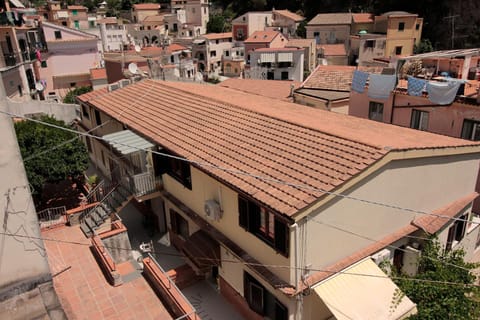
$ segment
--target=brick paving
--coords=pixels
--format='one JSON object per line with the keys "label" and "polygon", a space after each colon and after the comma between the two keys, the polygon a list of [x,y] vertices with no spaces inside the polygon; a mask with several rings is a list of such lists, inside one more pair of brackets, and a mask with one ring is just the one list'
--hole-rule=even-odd
{"label": "brick paving", "polygon": [[42,232],[42,236],[47,239],[51,239],[76,242],[89,245],[83,245],[64,243],[53,241],[44,241],[53,277],[54,286],[68,319],[100,319],[120,319],[124,320],[133,319],[173,319],[144,278],[140,277],[118,287],[114,287],[109,284],[97,263],[89,247],[90,242],[84,235],[78,226],[74,227],[62,227]]}

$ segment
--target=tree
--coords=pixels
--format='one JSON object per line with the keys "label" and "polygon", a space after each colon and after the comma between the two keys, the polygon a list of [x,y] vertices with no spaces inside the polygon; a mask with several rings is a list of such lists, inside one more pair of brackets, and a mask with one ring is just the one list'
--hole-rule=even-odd
{"label": "tree", "polygon": [[210,16],[210,18],[207,24],[207,33],[219,33],[226,32],[230,31],[230,27],[226,22],[225,17],[222,15],[212,15],[214,16]]}
{"label": "tree", "polygon": [[[393,271],[394,280],[404,294],[417,304],[418,313],[408,319],[440,320],[443,319],[460,319],[464,320],[473,319],[478,320],[480,315],[480,301],[478,300],[479,288],[475,284],[476,278],[472,271],[478,265],[471,263],[464,262],[464,250],[445,251],[440,245],[437,239],[434,238],[426,242],[419,260],[419,270],[417,275],[413,276],[409,276],[405,274]],[[420,280],[427,280],[431,282],[422,281]]]}
{"label": "tree", "polygon": [[75,98],[76,96],[81,95],[85,93],[89,92],[93,90],[93,88],[89,86],[82,86],[84,87],[79,87],[72,90],[67,93],[63,100],[64,103],[68,103],[72,104],[76,103]]}
{"label": "tree", "polygon": [[300,22],[297,28],[296,33],[298,37],[302,38],[306,38],[306,26],[308,22],[309,21],[303,20],[304,21]]}
{"label": "tree", "polygon": [[[48,182],[56,183],[65,180],[70,177],[74,178],[82,176],[88,165],[88,155],[85,147],[75,133],[56,128],[32,121],[23,121],[15,123],[15,129],[20,150],[23,158],[28,180],[33,189],[32,192],[38,207],[44,184]],[[68,128],[63,121],[56,120],[53,116],[41,116],[40,121],[61,127]]]}
{"label": "tree", "polygon": [[431,52],[433,51],[433,47],[429,39],[422,39],[417,47],[417,45],[414,45],[414,54],[418,54],[422,53]]}

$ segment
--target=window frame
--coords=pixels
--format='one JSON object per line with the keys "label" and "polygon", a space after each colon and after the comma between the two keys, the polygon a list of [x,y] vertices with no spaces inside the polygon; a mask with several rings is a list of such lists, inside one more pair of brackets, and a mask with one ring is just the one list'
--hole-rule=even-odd
{"label": "window frame", "polygon": [[189,238],[190,233],[188,220],[183,217],[180,213],[175,210],[171,208],[170,209],[169,211],[170,215],[170,222],[171,230],[178,236],[185,240]]}
{"label": "window frame", "polygon": [[469,214],[468,213],[459,217],[459,220],[455,220],[455,222],[449,227],[448,232],[447,239],[445,247],[445,251],[449,251],[464,239],[466,232],[468,220],[468,216]]}
{"label": "window frame", "polygon": [[471,119],[464,119],[460,136],[463,140],[464,139],[475,141],[480,141],[480,121],[475,120]]}
{"label": "window frame", "polygon": [[[383,122],[384,108],[384,103],[374,101],[370,101],[369,104],[369,108],[368,117],[369,119],[374,121]],[[378,107],[381,107],[381,111],[377,110],[380,108]]]}
{"label": "window frame", "polygon": [[395,49],[395,55],[400,55],[402,54],[403,46],[396,46]]}
{"label": "window frame", "polygon": [[405,29],[405,22],[399,22],[398,25],[398,31],[404,31]]}
{"label": "window frame", "polygon": [[412,109],[411,116],[410,128],[422,131],[426,131],[428,130],[429,118],[429,112],[427,111],[422,110]]}
{"label": "window frame", "polygon": [[62,38],[62,34],[60,30],[55,30],[54,32],[55,40],[61,40]]}
{"label": "window frame", "polygon": [[288,223],[272,210],[261,206],[254,202],[239,194],[238,198],[239,226],[255,236],[273,249],[278,253],[286,257],[289,257],[289,252],[290,236]]}

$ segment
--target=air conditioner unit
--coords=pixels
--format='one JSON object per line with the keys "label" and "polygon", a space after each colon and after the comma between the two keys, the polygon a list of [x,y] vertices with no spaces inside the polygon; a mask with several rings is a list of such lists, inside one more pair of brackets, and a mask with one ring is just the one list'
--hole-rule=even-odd
{"label": "air conditioner unit", "polygon": [[119,81],[120,87],[124,88],[125,87],[131,84],[131,81],[128,79],[123,79]]}
{"label": "air conditioner unit", "polygon": [[219,204],[216,200],[207,200],[204,205],[204,208],[205,214],[208,219],[217,221],[221,219],[222,217],[222,212],[221,208]]}
{"label": "air conditioner unit", "polygon": [[108,87],[108,91],[111,92],[116,90],[120,88],[120,85],[117,83],[112,83],[114,84],[109,84]]}
{"label": "air conditioner unit", "polygon": [[386,248],[372,255],[371,256],[372,260],[378,265],[379,265],[383,262],[388,261],[390,261],[392,254],[390,250]]}

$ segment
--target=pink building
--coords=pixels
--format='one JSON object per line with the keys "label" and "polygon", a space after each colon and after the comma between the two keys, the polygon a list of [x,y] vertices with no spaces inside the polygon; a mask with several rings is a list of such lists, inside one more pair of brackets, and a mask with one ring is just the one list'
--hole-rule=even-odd
{"label": "pink building", "polygon": [[97,37],[93,35],[77,30],[47,22],[43,22],[42,26],[49,51],[42,56],[42,64],[40,70],[40,79],[46,85],[44,95],[48,98],[59,99],[65,95],[70,89],[75,87],[91,85],[90,78],[90,69],[99,65],[101,57],[98,52],[97,45]]}
{"label": "pink building", "polygon": [[248,65],[250,60],[249,56],[251,52],[256,49],[265,48],[281,48],[285,47],[288,41],[280,32],[274,31],[255,31],[249,38],[244,41],[245,48],[245,52],[247,56],[247,63]]}

